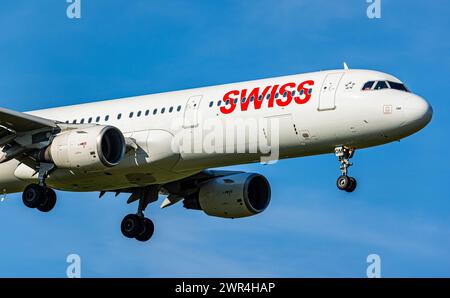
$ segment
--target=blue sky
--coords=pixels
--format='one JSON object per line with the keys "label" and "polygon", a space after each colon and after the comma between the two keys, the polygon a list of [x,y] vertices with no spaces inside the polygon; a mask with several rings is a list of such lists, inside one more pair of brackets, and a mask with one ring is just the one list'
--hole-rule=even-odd
{"label": "blue sky", "polygon": [[372,253],[379,254],[382,261],[381,274],[385,277],[450,277],[450,170],[448,129],[450,125],[448,91],[450,71],[450,42],[448,38],[450,5],[447,1],[382,1],[382,19],[368,20],[365,0],[339,1],[262,0],[230,1],[146,1],[82,0],[82,19],[73,21],[66,17],[66,0],[47,1],[2,0],[0,14],[0,106],[21,111],[108,99],[341,67],[344,60],[353,68],[366,68],[384,71],[399,77],[415,92],[430,101],[434,109],[434,117],[430,125],[417,134],[399,142],[356,152],[351,173],[358,178],[359,187],[354,194],[340,193],[335,186],[339,166],[333,155],[327,155],[282,161],[274,165],[246,165],[233,168],[263,173],[271,181],[273,195],[270,207],[261,215],[239,220],[228,220],[209,217],[202,213],[183,209],[181,205],[160,211],[159,203],[149,206],[147,215],[155,221],[156,231],[150,243],[143,244],[123,238],[118,227],[124,215],[135,211],[136,205],[126,205],[126,196],[107,195],[99,201],[96,193],[81,194],[60,192],[58,204],[49,215],[24,208],[19,195],[11,195],[1,204],[0,277],[65,277],[67,254],[78,253],[82,261],[82,277],[235,277],[365,277],[366,257]]}

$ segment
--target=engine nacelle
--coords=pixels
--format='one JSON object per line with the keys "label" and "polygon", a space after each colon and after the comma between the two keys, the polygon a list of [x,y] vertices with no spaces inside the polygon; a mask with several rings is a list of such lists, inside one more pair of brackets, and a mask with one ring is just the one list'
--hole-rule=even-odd
{"label": "engine nacelle", "polygon": [[252,173],[243,173],[212,179],[201,186],[199,192],[190,200],[185,200],[184,204],[187,209],[202,209],[207,215],[226,218],[238,218],[251,216],[260,213],[266,209],[269,204],[271,195],[270,184],[264,176]]}
{"label": "engine nacelle", "polygon": [[77,169],[89,171],[100,170],[118,165],[123,159],[125,153],[126,145],[124,137],[120,130],[111,126],[91,126],[93,127],[81,128],[63,132],[55,136],[50,145],[45,149],[39,153],[39,159],[54,163],[58,168],[69,169]]}

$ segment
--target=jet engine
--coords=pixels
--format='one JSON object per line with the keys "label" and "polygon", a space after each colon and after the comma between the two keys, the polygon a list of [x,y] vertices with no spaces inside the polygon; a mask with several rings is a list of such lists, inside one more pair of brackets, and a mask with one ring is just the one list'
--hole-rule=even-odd
{"label": "jet engine", "polygon": [[201,185],[198,192],[185,198],[184,203],[184,208],[191,209],[203,210],[207,215],[225,218],[238,218],[251,216],[260,213],[266,209],[269,204],[271,195],[271,191],[269,183],[265,177],[261,175],[253,173],[241,173],[212,179]]}
{"label": "jet engine", "polygon": [[118,165],[123,159],[125,153],[126,145],[124,137],[120,130],[111,126],[91,126],[93,127],[82,128],[66,131],[55,136],[49,146],[38,153],[38,159],[42,161],[53,162],[58,168],[69,169],[77,169],[89,171],[101,170]]}

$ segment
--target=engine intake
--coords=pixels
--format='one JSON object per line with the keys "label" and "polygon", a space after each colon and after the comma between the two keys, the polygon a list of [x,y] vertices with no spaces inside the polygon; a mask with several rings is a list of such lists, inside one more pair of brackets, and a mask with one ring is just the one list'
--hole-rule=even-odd
{"label": "engine intake", "polygon": [[268,206],[270,202],[271,192],[270,185],[266,178],[260,174],[248,173],[242,173],[213,179],[208,181],[202,185],[197,193],[189,197],[184,200],[184,206],[189,209],[198,209],[203,210],[207,215],[226,218],[238,218],[251,216],[263,212]]}
{"label": "engine intake", "polygon": [[111,126],[91,126],[93,127],[82,128],[63,132],[55,136],[51,143],[47,148],[40,152],[38,158],[48,162],[53,162],[58,168],[75,169],[80,169],[90,171],[100,170],[118,165],[122,161],[124,157],[126,146],[124,137],[120,130]]}
{"label": "engine intake", "polygon": [[118,165],[123,159],[126,147],[124,137],[120,130],[114,127],[109,126],[102,129],[97,139],[97,144],[99,156],[101,161],[105,166],[112,167]]}

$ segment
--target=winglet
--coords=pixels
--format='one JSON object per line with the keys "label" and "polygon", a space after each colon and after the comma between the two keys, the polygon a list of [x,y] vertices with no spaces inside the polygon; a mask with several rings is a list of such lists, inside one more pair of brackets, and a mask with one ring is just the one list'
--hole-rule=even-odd
{"label": "winglet", "polygon": [[346,62],[344,62],[343,65],[345,70],[349,70],[349,68]]}

